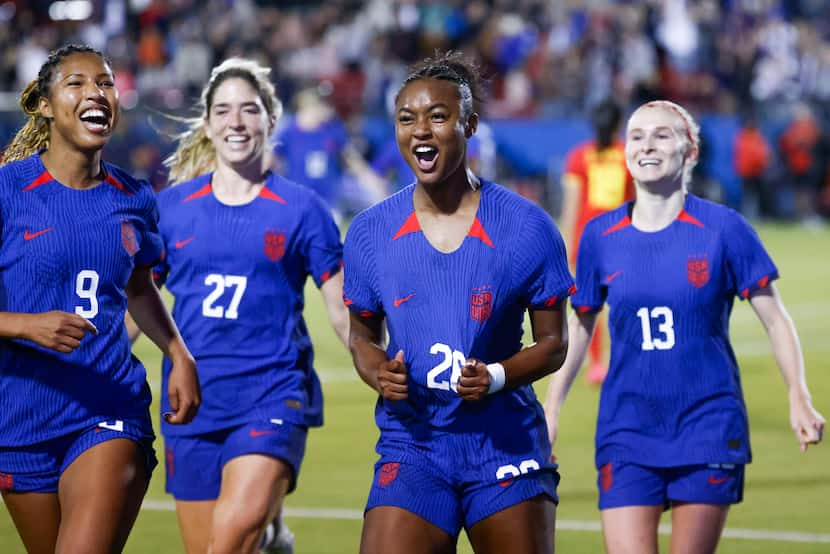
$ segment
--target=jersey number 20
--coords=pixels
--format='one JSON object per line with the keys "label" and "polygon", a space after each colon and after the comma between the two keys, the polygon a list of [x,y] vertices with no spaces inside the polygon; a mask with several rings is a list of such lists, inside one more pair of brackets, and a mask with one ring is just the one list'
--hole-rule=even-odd
{"label": "jersey number 20", "polygon": [[[671,309],[665,306],[657,306],[650,310],[646,307],[642,307],[637,311],[637,315],[640,319],[643,337],[642,344],[642,350],[646,351],[671,349],[675,344],[675,335],[673,327],[673,313]],[[651,319],[656,320],[658,332],[663,336],[652,336],[651,327]]]}
{"label": "jersey number 20", "polygon": [[[247,277],[234,275],[209,274],[205,278],[204,284],[213,288],[202,303],[202,314],[206,317],[215,318],[238,319],[238,308],[247,285]],[[215,304],[223,294],[226,288],[234,287],[233,295],[227,308]]]}

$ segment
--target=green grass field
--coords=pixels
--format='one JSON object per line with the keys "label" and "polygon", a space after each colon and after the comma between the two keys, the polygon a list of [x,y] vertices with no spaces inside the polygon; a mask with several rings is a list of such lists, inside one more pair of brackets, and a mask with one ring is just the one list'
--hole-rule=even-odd
{"label": "green grass field", "polygon": [[[748,468],[744,502],[732,509],[720,553],[780,554],[830,553],[830,445],[823,445],[802,455],[789,428],[785,388],[773,361],[764,331],[748,304],[738,301],[732,317],[732,338],[740,362],[751,423],[755,461]],[[326,426],[312,431],[298,489],[287,499],[287,522],[296,534],[298,554],[349,553],[357,551],[361,526],[360,514],[371,479],[377,433],[372,417],[374,394],[356,378],[348,357],[329,328],[317,290],[308,288],[306,316],[315,341],[317,366],[323,379],[326,398]],[[778,286],[799,331],[806,358],[809,382],[817,409],[830,418],[830,291],[825,288],[830,269],[830,230],[806,231],[799,227],[762,226],[759,232],[782,273]],[[560,553],[602,553],[593,464],[593,430],[598,392],[584,384],[580,376],[563,411],[557,448],[562,480],[559,490],[561,501],[558,511],[557,548]],[[163,468],[157,469],[144,507],[125,552],[162,554],[183,552],[171,503],[163,491]],[[157,395],[159,384],[159,354],[144,338],[136,346],[136,354],[144,361]],[[23,552],[8,514],[0,508],[0,553]],[[735,537],[770,532],[779,539]],[[459,552],[471,552],[466,539],[461,537]],[[537,392],[543,395],[547,380],[538,383]]]}

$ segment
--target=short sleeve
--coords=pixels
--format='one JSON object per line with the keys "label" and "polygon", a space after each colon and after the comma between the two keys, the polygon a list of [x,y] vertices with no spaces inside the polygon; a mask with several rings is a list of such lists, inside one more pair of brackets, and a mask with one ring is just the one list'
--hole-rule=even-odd
{"label": "short sleeve", "polygon": [[726,245],[727,265],[734,289],[741,299],[749,298],[753,292],[765,287],[779,276],[777,268],[761,242],[756,232],[742,216],[731,210],[724,229],[724,240]]}
{"label": "short sleeve", "polygon": [[532,206],[524,218],[521,242],[514,250],[515,268],[520,277],[520,285],[524,291],[526,305],[531,309],[541,309],[550,308],[573,293],[574,282],[569,271],[567,257],[564,242],[558,230],[549,216],[536,206]]}
{"label": "short sleeve", "polygon": [[370,237],[367,218],[363,215],[359,215],[353,222],[347,234],[344,247],[344,301],[350,310],[364,317],[372,317],[382,313],[382,307],[376,285],[376,265],[374,259],[374,252]]}
{"label": "short sleeve", "polygon": [[149,184],[145,184],[142,188],[142,193],[147,194],[147,203],[144,215],[143,228],[139,235],[139,248],[135,255],[135,266],[140,267],[151,266],[160,260],[163,250],[163,242],[159,230],[159,211],[155,196]]}
{"label": "short sleeve", "polygon": [[334,275],[339,272],[342,266],[343,252],[339,230],[331,214],[318,197],[314,195],[310,200],[301,225],[301,238],[300,242],[305,262],[305,271],[312,277],[318,289]]}
{"label": "short sleeve", "polygon": [[600,259],[599,244],[596,224],[590,222],[586,227],[581,239],[577,255],[576,272],[576,283],[577,291],[571,298],[571,304],[576,311],[583,313],[594,313],[600,311],[605,301],[607,290],[602,284],[600,277]]}

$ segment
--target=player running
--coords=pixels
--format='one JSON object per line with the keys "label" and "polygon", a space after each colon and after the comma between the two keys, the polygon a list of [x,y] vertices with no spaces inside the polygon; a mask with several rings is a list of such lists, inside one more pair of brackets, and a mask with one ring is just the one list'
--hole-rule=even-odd
{"label": "player running", "polygon": [[735,296],[748,300],[770,336],[772,347],[789,392],[791,424],[802,449],[821,440],[825,421],[813,408],[805,379],[803,359],[795,329],[773,283],[779,273],[754,231],[737,212],[687,193],[686,187],[699,152],[699,127],[685,109],[671,102],[659,101],[643,105],[629,118],[626,135],[626,162],[636,184],[636,200],[589,222],[583,235],[577,261],[577,293],[571,298],[575,311],[570,318],[571,346],[563,369],[553,377],[545,404],[552,443],[556,437],[559,410],[584,358],[599,309],[608,303],[611,340],[611,367],[602,388],[596,436],[599,500],[606,548],[609,553],[657,553],[657,527],[663,510],[672,508],[671,552],[710,553],[716,549],[730,505],[742,501],[745,465],[751,461],[747,417],[736,359],[729,340],[728,323]]}
{"label": "player running", "polygon": [[0,283],[2,303],[0,326],[0,490],[26,550],[31,553],[74,552],[121,552],[133,525],[157,460],[151,446],[154,436],[149,412],[150,392],[143,365],[132,355],[123,323],[128,304],[137,322],[172,362],[165,401],[169,411],[167,425],[174,427],[193,419],[200,401],[194,362],[170,318],[151,279],[151,268],[161,254],[155,197],[151,187],[101,159],[118,119],[119,107],[112,69],[101,53],[86,46],[67,45],[51,53],[21,97],[21,106],[29,119],[6,150],[0,176],[0,208],[2,223],[0,250]]}
{"label": "player running", "polygon": [[[444,55],[415,66],[396,97],[395,123],[398,146],[415,174],[417,182],[356,217],[346,238],[344,295],[351,311],[350,347],[358,373],[379,395],[374,415],[380,431],[375,475],[368,499],[361,543],[362,553],[454,552],[459,532],[465,527],[475,552],[553,553],[556,492],[559,476],[551,458],[543,414],[530,383],[559,368],[567,351],[563,305],[573,285],[562,239],[548,215],[527,200],[470,172],[466,160],[467,141],[476,132],[479,80],[475,69],[459,55]],[[534,343],[522,348],[522,325],[525,309],[530,311]],[[384,321],[389,333],[389,346],[382,346]]]}

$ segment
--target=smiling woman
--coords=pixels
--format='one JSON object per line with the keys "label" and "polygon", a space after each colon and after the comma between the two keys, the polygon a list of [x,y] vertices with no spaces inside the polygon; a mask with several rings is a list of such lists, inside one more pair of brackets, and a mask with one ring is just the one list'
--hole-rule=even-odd
{"label": "smiling woman", "polygon": [[[553,552],[556,491],[559,478],[545,434],[544,417],[530,383],[559,368],[568,349],[562,307],[572,288],[563,241],[549,217],[537,206],[496,184],[481,179],[468,168],[466,145],[477,129],[480,80],[474,65],[460,55],[450,54],[426,60],[414,67],[396,97],[395,129],[399,148],[418,181],[356,217],[349,230],[345,247],[345,297],[351,311],[350,349],[360,377],[379,394],[374,414],[380,431],[374,477],[366,509],[361,546],[363,553],[455,552],[460,529],[465,528],[476,552],[521,552],[542,554]],[[533,326],[533,344],[522,349],[522,323],[527,309]],[[389,347],[383,347],[384,322],[389,330]]]}
{"label": "smiling woman", "polygon": [[22,93],[21,105],[29,120],[6,150],[0,174],[3,238],[0,248],[0,289],[3,293],[0,317],[0,352],[0,477],[0,491],[28,552],[109,552],[122,550],[131,529],[156,462],[149,410],[150,396],[143,366],[133,357],[122,321],[128,304],[141,328],[175,363],[169,392],[174,404],[171,422],[184,424],[194,417],[200,401],[194,362],[165,309],[150,277],[150,268],[161,255],[155,198],[149,185],[138,181],[100,158],[118,119],[118,96],[110,66],[100,53],[86,46],[69,45],[51,53],[34,81]]}
{"label": "smiling woman", "polygon": [[737,360],[730,342],[729,319],[735,296],[747,300],[764,326],[789,393],[791,426],[802,450],[821,441],[825,420],[813,407],[806,382],[803,359],[796,331],[773,282],[779,273],[753,229],[737,212],[687,193],[686,186],[699,153],[699,128],[683,107],[668,101],[655,101],[640,106],[629,118],[626,135],[626,162],[635,182],[636,199],[591,220],[585,228],[577,259],[577,292],[571,299],[574,311],[569,320],[571,343],[563,369],[552,378],[546,405],[551,443],[556,439],[560,408],[584,359],[599,311],[608,303],[612,363],[603,386],[596,432],[597,481],[604,538],[608,553],[657,552],[657,531],[662,512],[671,507],[673,552],[714,553],[731,506],[743,500],[745,467],[752,460],[748,424]]}
{"label": "smiling woman", "polygon": [[[283,499],[297,484],[309,427],[322,425],[322,392],[314,369],[311,342],[303,317],[305,281],[311,277],[322,293],[331,322],[342,341],[346,342],[348,318],[342,299],[341,246],[338,228],[316,193],[268,171],[268,140],[281,114],[281,104],[270,81],[269,70],[250,60],[232,58],[215,67],[202,93],[201,114],[180,137],[176,152],[167,160],[174,185],[159,194],[160,232],[167,254],[155,270],[158,285],[166,285],[176,301],[173,314],[194,352],[206,400],[198,417],[185,429],[162,422],[166,454],[166,491],[174,496],[182,536],[188,552],[251,553],[258,549],[262,536],[266,552],[291,552],[294,540],[279,518]],[[163,387],[170,378],[171,361],[163,361]],[[161,402],[161,410],[166,413],[169,404]]]}

